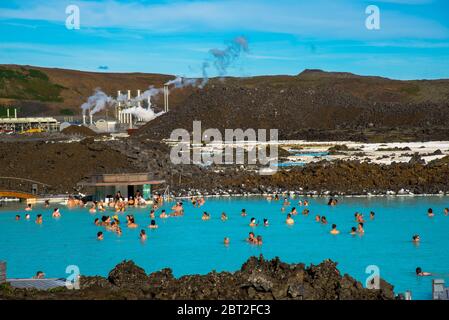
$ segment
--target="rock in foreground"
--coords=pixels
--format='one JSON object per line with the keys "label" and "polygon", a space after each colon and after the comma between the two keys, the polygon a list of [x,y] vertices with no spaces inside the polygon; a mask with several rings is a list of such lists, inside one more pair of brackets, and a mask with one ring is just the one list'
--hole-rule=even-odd
{"label": "rock in foreground", "polygon": [[337,264],[329,260],[324,261],[320,264],[307,267],[303,264],[289,264],[281,262],[278,258],[269,261],[261,258],[252,257],[244,263],[240,271],[234,273],[224,272],[212,272],[206,275],[196,275],[184,276],[178,279],[174,278],[170,269],[164,269],[146,276],[142,268],[137,266],[131,261],[125,261],[116,266],[109,274],[108,278],[98,277],[81,277],[80,282],[81,289],[72,291],[64,288],[46,291],[15,289],[5,286],[0,291],[0,298],[5,299],[120,299],[203,300],[225,299],[234,300],[284,299],[291,300],[360,300],[385,300],[394,299],[393,286],[381,279],[381,290],[372,290],[363,288],[362,284],[348,275],[342,276],[337,268]]}

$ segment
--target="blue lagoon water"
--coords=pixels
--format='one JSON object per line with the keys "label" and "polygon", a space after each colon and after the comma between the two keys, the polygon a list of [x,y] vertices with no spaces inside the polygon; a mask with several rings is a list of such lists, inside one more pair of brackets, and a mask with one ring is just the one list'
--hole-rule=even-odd
{"label": "blue lagoon water", "polygon": [[[133,260],[149,273],[167,267],[172,268],[175,276],[190,274],[204,274],[212,271],[236,271],[251,256],[263,255],[267,258],[280,257],[283,261],[293,263],[317,264],[328,258],[338,262],[341,273],[347,273],[363,283],[369,275],[364,271],[368,265],[378,265],[381,277],[393,284],[397,293],[411,290],[414,299],[431,299],[431,282],[433,278],[442,278],[449,282],[449,217],[443,215],[443,208],[449,206],[449,197],[417,197],[341,198],[338,207],[327,207],[327,198],[310,198],[309,216],[303,216],[301,212],[303,208],[296,205],[301,198],[289,200],[299,211],[294,226],[286,226],[285,221],[286,213],[290,211],[281,212],[282,201],[268,201],[258,197],[246,198],[209,198],[203,208],[194,208],[186,201],[185,216],[166,219],[156,219],[160,228],[156,230],[148,230],[150,207],[132,209],[121,215],[123,235],[119,236],[93,224],[94,217],[100,218],[104,213],[90,214],[87,209],[70,209],[60,206],[62,217],[58,219],[51,219],[51,209],[35,208],[31,213],[31,221],[24,220],[25,211],[17,207],[3,207],[0,212],[0,260],[7,261],[8,278],[31,277],[39,270],[44,271],[48,277],[66,277],[65,270],[68,265],[77,265],[83,275],[106,275],[118,263],[125,259]],[[354,216],[355,211],[363,212],[366,220],[364,236],[349,236],[350,227],[356,226]],[[250,231],[262,236],[264,241],[262,246],[250,245],[244,241]],[[268,217],[271,226],[252,228],[248,226],[251,216],[261,221]],[[134,214],[140,228],[128,229],[125,225],[125,214]],[[426,271],[436,273],[436,277],[416,277],[414,271],[418,265]],[[330,225],[322,225],[314,221],[315,214],[326,215]],[[331,223],[336,223],[342,234],[335,236],[329,234]],[[142,244],[138,236],[141,227],[147,230],[148,240]],[[35,225],[34,220],[37,213],[44,215],[44,225]],[[422,241],[418,246],[411,242],[412,234],[420,234]],[[201,221],[202,211],[208,211],[212,216],[211,221]],[[96,241],[96,232],[104,231],[105,241]],[[436,216],[430,219],[426,214],[428,207],[433,207]],[[220,216],[224,210],[230,219],[225,222],[221,221]],[[369,221],[369,213],[372,209],[377,214],[374,221]],[[231,238],[231,244],[227,247],[223,245],[223,237]],[[240,217],[242,207],[248,212],[248,217]],[[21,214],[22,220],[15,221],[15,214]],[[174,204],[166,204],[165,209],[169,209]]]}

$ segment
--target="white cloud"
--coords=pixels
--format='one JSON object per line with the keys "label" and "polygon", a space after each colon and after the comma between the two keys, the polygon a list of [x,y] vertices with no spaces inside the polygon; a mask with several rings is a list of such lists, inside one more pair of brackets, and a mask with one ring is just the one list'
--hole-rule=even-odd
{"label": "white cloud", "polygon": [[[449,29],[433,20],[381,9],[381,30],[373,32],[365,28],[365,5],[356,2],[316,0],[312,2],[301,2],[290,0],[269,1],[265,0],[250,0],[240,1],[236,0],[194,1],[177,1],[168,3],[146,4],[135,2],[120,3],[114,0],[100,1],[96,0],[88,1],[70,1],[79,5],[81,12],[81,27],[107,28],[114,27],[153,33],[171,33],[217,31],[254,31],[295,34],[305,37],[323,37],[341,39],[382,39],[400,37],[441,39],[449,37]],[[32,0],[27,6],[21,5],[15,9],[0,9],[0,18],[10,18],[32,20],[44,20],[63,24],[66,18],[65,7],[70,2],[51,0],[43,2]],[[427,0],[383,0],[398,3],[420,3]]]}

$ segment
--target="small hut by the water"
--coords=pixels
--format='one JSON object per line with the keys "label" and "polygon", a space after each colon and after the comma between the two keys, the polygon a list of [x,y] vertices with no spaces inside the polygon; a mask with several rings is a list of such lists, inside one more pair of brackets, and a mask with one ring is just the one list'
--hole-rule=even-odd
{"label": "small hut by the water", "polygon": [[135,195],[138,190],[146,200],[147,199],[151,198],[152,186],[157,185],[164,184],[166,180],[160,180],[154,179],[150,173],[120,173],[118,174],[95,174],[89,177],[88,181],[82,181],[78,183],[78,186],[89,187],[94,187],[95,191],[94,200],[103,200],[107,198],[112,198],[119,191],[124,198],[128,198]]}

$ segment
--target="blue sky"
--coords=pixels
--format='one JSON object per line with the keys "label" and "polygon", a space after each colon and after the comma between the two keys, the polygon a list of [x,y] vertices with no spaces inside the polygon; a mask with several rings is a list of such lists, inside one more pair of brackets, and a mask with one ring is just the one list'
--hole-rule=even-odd
{"label": "blue sky", "polygon": [[[311,1],[289,0],[148,0],[142,1],[120,0],[9,0],[0,2],[0,64],[23,64],[104,72],[142,72],[165,73],[186,76],[201,76],[201,64],[210,57],[209,50],[213,48],[224,48],[227,42],[238,36],[245,36],[249,42],[249,52],[243,54],[228,70],[228,75],[247,76],[271,74],[297,74],[306,68],[316,68],[332,71],[346,71],[364,75],[376,75],[399,79],[422,79],[449,78],[449,0],[384,0],[380,1],[350,0],[315,0]],[[80,8],[81,30],[68,30],[65,26],[66,15],[65,10],[69,4],[76,4]],[[369,5],[377,5],[380,10],[380,30],[368,30],[365,26],[365,8]]]}

